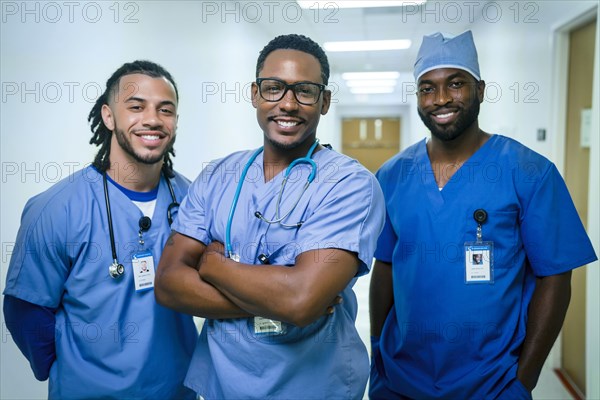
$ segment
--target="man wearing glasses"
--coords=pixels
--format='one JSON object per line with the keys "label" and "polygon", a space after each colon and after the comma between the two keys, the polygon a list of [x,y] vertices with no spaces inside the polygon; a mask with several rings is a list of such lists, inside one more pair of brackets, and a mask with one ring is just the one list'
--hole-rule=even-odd
{"label": "man wearing glasses", "polygon": [[[174,309],[206,318],[185,383],[205,399],[224,398],[303,398],[362,398],[368,377],[369,363],[366,349],[355,328],[357,302],[352,287],[357,277],[369,272],[376,241],[385,219],[382,193],[373,175],[357,162],[319,144],[316,136],[319,120],[329,109],[331,94],[326,88],[329,76],[328,60],[322,49],[309,38],[299,35],[287,35],[274,38],[260,53],[256,69],[256,80],[252,86],[252,100],[264,138],[264,149],[236,153],[215,162],[203,171],[193,184],[181,207],[158,268],[156,294],[159,303]],[[338,297],[343,301],[333,309]]]}

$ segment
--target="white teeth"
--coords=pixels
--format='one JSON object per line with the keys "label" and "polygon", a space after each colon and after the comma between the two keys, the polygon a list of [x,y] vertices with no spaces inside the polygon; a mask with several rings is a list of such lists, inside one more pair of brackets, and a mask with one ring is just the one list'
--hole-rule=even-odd
{"label": "white teeth", "polygon": [[436,115],[437,118],[447,118],[454,114],[453,112],[449,112],[451,113],[441,114]]}
{"label": "white teeth", "polygon": [[142,138],[146,140],[158,140],[161,138],[157,135],[141,135]]}
{"label": "white teeth", "polygon": [[276,121],[278,125],[282,126],[283,127],[292,127],[298,125],[298,122],[278,121]]}

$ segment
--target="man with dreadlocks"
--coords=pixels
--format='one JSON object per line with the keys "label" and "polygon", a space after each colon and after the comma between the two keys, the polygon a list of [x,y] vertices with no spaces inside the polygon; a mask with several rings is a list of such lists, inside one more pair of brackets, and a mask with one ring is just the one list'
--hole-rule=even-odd
{"label": "man with dreadlocks", "polygon": [[172,311],[157,304],[153,293],[154,269],[168,235],[177,204],[185,195],[190,181],[173,171],[171,158],[177,123],[178,90],[172,76],[159,65],[144,60],[122,65],[107,81],[105,92],[97,101],[88,117],[93,134],[90,143],[101,147],[92,165],[77,172],[30,200],[26,205],[7,277],[4,306],[6,323],[17,345],[29,361],[37,380],[49,379],[49,399],[94,398],[159,398],[170,399],[195,397],[182,383],[193,350],[197,333],[191,317]]}

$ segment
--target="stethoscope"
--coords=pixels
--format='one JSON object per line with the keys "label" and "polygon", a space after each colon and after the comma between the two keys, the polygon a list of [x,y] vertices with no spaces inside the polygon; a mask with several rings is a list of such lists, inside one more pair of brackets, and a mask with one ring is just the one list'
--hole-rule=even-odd
{"label": "stethoscope", "polygon": [[[116,279],[120,277],[124,274],[125,268],[118,260],[116,249],[110,204],[108,192],[107,174],[104,171],[103,176],[104,191],[110,239],[113,262],[109,267],[109,274],[112,278]],[[167,218],[170,227],[173,220],[173,213],[175,208],[179,207],[170,179],[165,176],[166,181],[171,195],[172,201],[167,208]],[[138,223],[140,228],[139,232],[140,244],[143,245],[142,233],[148,231],[151,226],[151,218],[142,215]]]}
{"label": "stethoscope", "polygon": [[[303,224],[303,220],[293,224],[284,224],[283,220],[289,216],[294,210],[311,183],[315,178],[317,170],[317,165],[311,158],[320,141],[316,139],[305,157],[297,158],[286,168],[276,203],[276,207],[275,218],[271,220],[267,219],[258,211],[254,212],[255,217],[265,222],[270,225],[277,223],[286,228],[298,228]],[[295,166],[301,164],[309,164],[312,169],[303,188],[293,205],[285,215],[281,216],[281,200],[291,171]],[[243,184],[247,174],[248,170],[259,154],[263,151],[263,147],[259,147],[252,155],[244,167],[234,195],[227,222],[225,236],[225,249],[227,257],[235,261],[239,262],[239,256],[233,253],[231,241],[231,228],[235,212]]]}

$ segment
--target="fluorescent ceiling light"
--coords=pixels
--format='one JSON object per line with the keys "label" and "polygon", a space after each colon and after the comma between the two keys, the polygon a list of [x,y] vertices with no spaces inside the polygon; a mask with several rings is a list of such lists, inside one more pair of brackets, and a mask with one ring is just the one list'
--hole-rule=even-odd
{"label": "fluorescent ceiling light", "polygon": [[309,9],[315,9],[317,7],[322,9],[326,7],[329,9],[348,8],[360,8],[383,7],[391,7],[414,6],[425,3],[426,0],[398,1],[356,1],[352,0],[320,1],[309,0],[309,1],[298,1],[297,2],[301,8]]}
{"label": "fluorescent ceiling light", "polygon": [[335,52],[358,51],[367,51],[390,50],[397,50],[408,49],[411,45],[411,40],[405,39],[401,39],[399,40],[382,40],[360,41],[325,42],[323,46],[326,51]]}
{"label": "fluorescent ceiling light", "polygon": [[397,81],[392,79],[387,80],[383,80],[379,79],[379,80],[364,79],[362,80],[349,80],[345,82],[348,87],[385,87],[389,86],[392,87],[397,85]]}
{"label": "fluorescent ceiling light", "polygon": [[371,71],[369,72],[352,72],[342,73],[342,79],[347,80],[352,80],[373,79],[397,79],[400,77],[400,73],[396,71]]}
{"label": "fluorescent ceiling light", "polygon": [[394,87],[388,87],[358,87],[350,88],[350,92],[354,94],[378,94],[393,93],[394,91]]}

